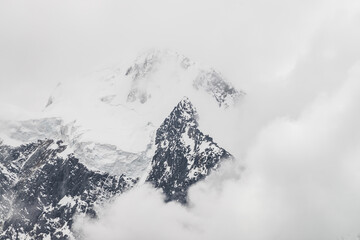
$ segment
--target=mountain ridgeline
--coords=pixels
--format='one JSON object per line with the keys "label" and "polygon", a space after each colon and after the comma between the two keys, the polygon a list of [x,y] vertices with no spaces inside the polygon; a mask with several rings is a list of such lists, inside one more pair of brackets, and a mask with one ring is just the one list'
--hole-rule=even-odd
{"label": "mountain ridgeline", "polygon": [[155,188],[163,191],[165,202],[174,201],[185,206],[189,203],[188,192],[190,187],[218,169],[225,160],[234,161],[234,157],[211,138],[200,130],[198,113],[189,98],[194,99],[201,109],[209,104],[221,111],[231,111],[246,93],[234,88],[220,73],[212,69],[204,68],[180,54],[167,51],[156,51],[139,57],[127,71],[111,70],[101,77],[97,75],[77,81],[58,85],[52,94],[42,114],[30,119],[9,121],[0,119],[1,130],[0,137],[0,240],[20,240],[45,239],[78,240],[83,239],[80,232],[75,231],[75,223],[77,215],[95,219],[101,216],[101,207],[143,183],[138,179],[143,179]]}
{"label": "mountain ridgeline", "polygon": [[92,218],[96,217],[95,206],[131,188],[138,181],[124,176],[114,176],[104,173],[90,171],[72,155],[64,157],[60,155],[66,148],[61,141],[55,142],[51,140],[39,140],[38,142],[11,148],[5,145],[0,146],[0,203],[0,223],[2,227],[1,239],[73,239],[74,235],[71,230],[75,214],[84,214]]}
{"label": "mountain ridgeline", "polygon": [[[99,206],[135,186],[138,180],[121,175],[117,176],[90,170],[84,165],[72,154],[63,154],[67,147],[61,142],[47,139],[16,147],[0,145],[0,225],[2,229],[0,239],[76,239],[76,234],[72,230],[75,214],[84,214],[91,218],[96,218],[97,214],[95,206]],[[151,169],[147,179],[156,188],[161,188],[166,196],[165,201],[177,201],[183,204],[187,204],[187,191],[190,186],[209,175],[211,171],[217,169],[221,161],[228,158],[233,159],[230,153],[217,145],[212,138],[202,133],[198,128],[198,115],[194,107],[188,98],[183,98],[157,130],[155,142],[156,150],[151,162]]]}

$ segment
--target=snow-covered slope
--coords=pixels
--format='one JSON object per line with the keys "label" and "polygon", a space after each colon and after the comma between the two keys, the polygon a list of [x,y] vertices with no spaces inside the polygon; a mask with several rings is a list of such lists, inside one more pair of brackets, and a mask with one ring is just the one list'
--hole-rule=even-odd
{"label": "snow-covered slope", "polygon": [[0,137],[4,138],[4,143],[14,146],[18,146],[22,144],[35,142],[40,139],[59,139],[67,144],[67,152],[73,153],[84,163],[86,163],[87,167],[93,170],[101,170],[113,174],[119,175],[123,173],[127,173],[130,176],[138,177],[146,168],[146,163],[149,158],[147,157],[145,152],[135,153],[123,151],[116,146],[109,144],[105,144],[100,141],[87,141],[82,139],[82,135],[85,131],[74,121],[66,123],[60,118],[41,118],[19,121],[0,121],[1,127],[1,132]]}
{"label": "snow-covered slope", "polygon": [[141,55],[129,66],[121,66],[103,70],[89,75],[59,83],[51,94],[43,112],[30,120],[1,122],[2,127],[0,136],[6,144],[18,145],[46,138],[60,139],[66,143],[71,151],[89,168],[95,170],[109,171],[113,174],[125,173],[129,176],[136,177],[145,173],[154,151],[155,131],[173,108],[184,96],[189,97],[199,110],[214,109],[221,111],[230,111],[244,95],[243,91],[237,90],[228,83],[220,73],[210,68],[206,68],[175,52],[155,50]]}
{"label": "snow-covered slope", "polygon": [[245,93],[237,90],[228,83],[220,73],[212,69],[203,68],[180,54],[168,51],[161,51],[157,50],[139,56],[131,66],[105,70],[75,81],[66,82],[59,85],[50,97],[45,110],[45,114],[50,117],[60,117],[69,121],[76,120],[78,124],[84,127],[87,131],[83,134],[83,139],[94,140],[119,146],[124,151],[136,152],[145,151],[150,139],[154,138],[151,134],[183,96],[187,96],[200,108],[206,108],[212,105],[227,108],[234,106]]}
{"label": "snow-covered slope", "polygon": [[227,108],[237,103],[244,94],[244,92],[236,90],[230,83],[226,82],[223,76],[218,72],[213,69],[205,69],[200,66],[186,57],[174,52],[164,51],[153,51],[139,57],[131,67],[127,70],[126,75],[132,79],[130,92],[127,96],[127,101],[145,103],[149,101],[155,101],[159,104],[161,99],[169,99],[169,97],[178,98],[184,95],[194,98],[199,94],[206,93],[210,103],[215,102],[221,107]]}

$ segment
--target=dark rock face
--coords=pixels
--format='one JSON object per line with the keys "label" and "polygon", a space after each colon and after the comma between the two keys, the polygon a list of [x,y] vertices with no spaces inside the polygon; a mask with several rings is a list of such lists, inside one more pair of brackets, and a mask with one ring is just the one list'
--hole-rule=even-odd
{"label": "dark rock face", "polygon": [[228,158],[233,158],[230,153],[217,145],[212,138],[204,134],[199,130],[197,121],[198,116],[189,99],[185,98],[176,106],[157,131],[155,143],[156,145],[156,151],[152,161],[152,168],[148,177],[147,181],[151,182],[157,188],[162,188],[166,196],[166,200],[170,201],[174,200],[183,203],[187,203],[187,191],[189,186],[206,177],[212,170],[217,168],[221,160]]}
{"label": "dark rock face", "polygon": [[2,233],[0,229],[0,239],[70,239],[75,238],[71,230],[75,213],[96,217],[95,206],[115,195],[120,194],[133,186],[137,181],[123,176],[114,176],[104,173],[90,171],[73,156],[62,157],[65,147],[60,140],[56,143],[52,140],[40,141],[15,148],[0,145],[0,224]]}

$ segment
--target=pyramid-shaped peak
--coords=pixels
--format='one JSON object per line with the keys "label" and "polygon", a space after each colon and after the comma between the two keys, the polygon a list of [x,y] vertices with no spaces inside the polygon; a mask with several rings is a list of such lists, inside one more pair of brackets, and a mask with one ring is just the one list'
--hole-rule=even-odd
{"label": "pyramid-shaped peak", "polygon": [[232,159],[232,155],[213,141],[211,137],[202,133],[198,128],[197,117],[197,113],[189,98],[184,97],[177,105],[168,117],[164,121],[157,131],[155,141],[156,149],[155,154],[152,160],[152,168],[147,179],[147,181],[152,183],[156,188],[161,188],[166,196],[166,201],[170,201],[174,200],[184,204],[187,204],[187,192],[189,187],[193,184],[205,178],[213,170],[217,169],[220,163],[224,159]]}
{"label": "pyramid-shaped peak", "polygon": [[183,99],[178,103],[177,108],[179,108],[183,109],[187,111],[196,112],[196,109],[195,108],[188,97],[184,96],[186,97],[181,98]]}
{"label": "pyramid-shaped peak", "polygon": [[198,115],[196,110],[194,106],[188,97],[183,97],[181,101],[179,102],[170,115],[176,115],[176,117],[180,117],[187,120],[193,119],[195,122],[198,118]]}

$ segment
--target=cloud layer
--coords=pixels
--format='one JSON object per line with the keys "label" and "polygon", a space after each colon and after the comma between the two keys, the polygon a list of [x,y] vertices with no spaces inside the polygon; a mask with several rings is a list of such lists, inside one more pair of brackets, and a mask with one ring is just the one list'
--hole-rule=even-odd
{"label": "cloud layer", "polygon": [[360,75],[360,64],[356,64],[349,71],[347,78],[334,93],[320,95],[310,104],[300,112],[298,118],[282,117],[275,118],[263,127],[252,144],[247,150],[245,159],[246,169],[243,173],[233,166],[240,163],[226,163],[220,172],[214,173],[211,177],[192,188],[190,192],[190,206],[186,209],[175,203],[164,204],[160,192],[147,185],[142,186],[121,196],[101,211],[99,220],[94,221],[80,218],[78,227],[87,239],[98,239],[105,236],[109,239],[241,239],[302,239],[340,239],[344,237],[355,238],[360,231],[358,224],[360,220],[359,208],[360,193],[358,189],[360,164],[359,160],[360,130],[357,124],[360,119],[359,107]]}

